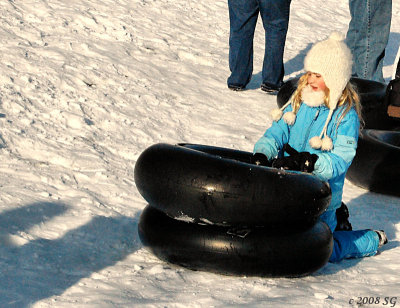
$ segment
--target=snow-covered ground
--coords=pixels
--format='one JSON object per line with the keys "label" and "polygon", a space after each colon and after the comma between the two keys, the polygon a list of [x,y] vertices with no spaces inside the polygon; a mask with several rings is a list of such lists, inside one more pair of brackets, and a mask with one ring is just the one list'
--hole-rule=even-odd
{"label": "snow-covered ground", "polygon": [[[192,271],[161,262],[143,247],[137,235],[138,220],[146,203],[136,189],[133,172],[137,157],[150,145],[160,142],[175,143],[182,142],[201,143],[251,151],[254,143],[271,123],[267,112],[276,106],[276,97],[267,95],[259,90],[264,41],[261,23],[257,27],[255,42],[255,72],[248,91],[237,93],[227,90],[229,29],[227,0],[188,1],[178,0],[0,0],[0,303],[1,307],[219,307],[225,306],[276,307],[355,307],[358,297],[373,297],[376,307],[400,306],[400,199],[365,191],[346,181],[344,199],[350,209],[353,227],[386,230],[390,241],[379,255],[361,260],[347,260],[337,264],[329,264],[310,276],[298,279],[270,279],[255,277],[234,277]],[[308,2],[293,0],[285,54],[286,80],[301,73],[304,55],[314,42],[324,38],[333,30],[346,32],[349,20],[347,1]],[[400,2],[393,1],[392,30],[385,60],[384,75],[389,82],[400,41]]]}

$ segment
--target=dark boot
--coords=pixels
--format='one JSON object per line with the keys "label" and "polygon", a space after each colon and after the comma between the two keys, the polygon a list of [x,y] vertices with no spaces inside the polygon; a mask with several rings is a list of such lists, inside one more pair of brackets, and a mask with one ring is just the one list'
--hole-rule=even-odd
{"label": "dark boot", "polygon": [[379,238],[379,244],[378,248],[380,248],[387,243],[388,243],[388,239],[386,233],[385,234],[384,230],[373,230],[378,234]]}
{"label": "dark boot", "polygon": [[345,203],[343,202],[342,202],[340,207],[336,210],[337,221],[337,225],[335,231],[350,231],[352,230],[352,226],[348,219],[349,217],[349,212],[347,207]]}

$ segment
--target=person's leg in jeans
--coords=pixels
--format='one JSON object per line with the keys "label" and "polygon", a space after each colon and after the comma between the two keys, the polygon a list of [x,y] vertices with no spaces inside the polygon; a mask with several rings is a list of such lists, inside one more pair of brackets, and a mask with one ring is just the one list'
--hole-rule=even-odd
{"label": "person's leg in jeans", "polygon": [[273,88],[279,89],[283,82],[284,72],[283,58],[286,36],[288,29],[290,10],[290,6],[291,0],[260,0],[260,15],[261,15],[265,32],[265,51],[262,72],[262,83]]}
{"label": "person's leg in jeans", "polygon": [[231,73],[227,81],[228,86],[239,86],[244,88],[247,85],[251,78],[253,69],[253,40],[259,11],[258,0],[228,0],[230,25],[229,50],[229,66]]}
{"label": "person's leg in jeans", "polygon": [[392,0],[349,0],[349,4],[351,19],[347,33],[346,42],[353,54],[353,75],[357,77],[382,82],[384,82],[382,70],[383,66],[383,59],[385,55],[385,49],[387,45],[390,31],[391,18],[392,12]]}

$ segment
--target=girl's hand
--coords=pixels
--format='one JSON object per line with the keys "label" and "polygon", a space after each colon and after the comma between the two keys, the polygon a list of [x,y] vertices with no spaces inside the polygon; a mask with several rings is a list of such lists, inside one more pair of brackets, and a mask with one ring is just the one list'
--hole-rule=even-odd
{"label": "girl's hand", "polygon": [[307,152],[299,152],[292,148],[289,144],[284,144],[283,150],[291,155],[289,156],[275,159],[272,164],[272,167],[280,169],[298,171],[310,173],[314,170],[315,163],[318,159],[318,155]]}
{"label": "girl's hand", "polygon": [[268,160],[267,156],[261,153],[255,153],[251,158],[251,163],[257,165],[266,166],[270,167],[271,165],[270,161]]}

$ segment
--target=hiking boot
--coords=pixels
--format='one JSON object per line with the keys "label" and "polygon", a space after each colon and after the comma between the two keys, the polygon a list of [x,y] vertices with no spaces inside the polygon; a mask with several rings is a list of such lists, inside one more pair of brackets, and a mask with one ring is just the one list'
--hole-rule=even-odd
{"label": "hiking boot", "polygon": [[387,243],[388,243],[388,239],[385,232],[382,230],[374,230],[374,232],[375,232],[378,234],[379,238],[379,243],[378,248],[380,248]]}
{"label": "hiking boot", "polygon": [[281,87],[266,83],[262,83],[260,87],[262,91],[269,93],[267,94],[277,95]]}
{"label": "hiking boot", "polygon": [[352,226],[348,219],[349,217],[349,212],[347,207],[345,203],[343,202],[342,202],[340,207],[336,210],[337,224],[335,231],[350,231],[352,230]]}
{"label": "hiking boot", "polygon": [[228,88],[233,91],[243,91],[245,87],[246,86],[240,85],[230,84],[232,85],[228,85]]}

